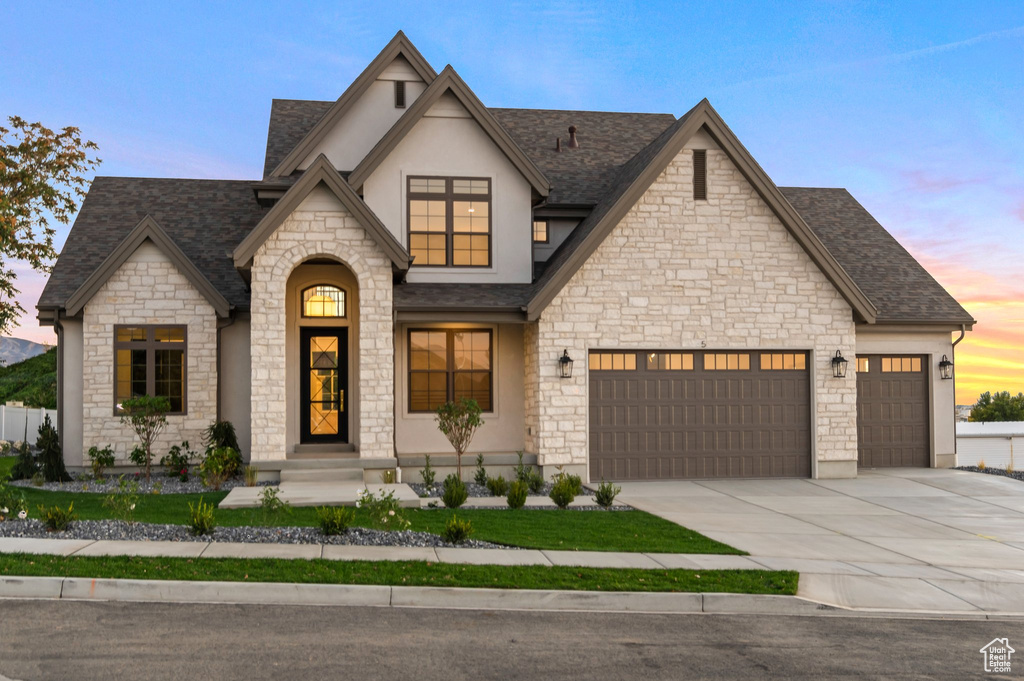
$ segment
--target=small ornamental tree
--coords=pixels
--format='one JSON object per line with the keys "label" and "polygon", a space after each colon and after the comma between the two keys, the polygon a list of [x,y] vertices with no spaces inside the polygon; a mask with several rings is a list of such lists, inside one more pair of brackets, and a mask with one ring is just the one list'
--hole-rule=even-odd
{"label": "small ornamental tree", "polygon": [[48,415],[38,430],[38,436],[36,444],[44,478],[48,482],[63,482],[72,480],[66,469],[63,458],[58,434]]}
{"label": "small ornamental tree", "polygon": [[480,418],[481,410],[476,400],[463,397],[457,402],[447,402],[437,408],[436,419],[439,429],[447,438],[455,450],[457,462],[457,476],[462,480],[461,463],[462,456],[468,448],[477,428],[485,422]]}
{"label": "small ornamental tree", "polygon": [[166,414],[170,409],[169,400],[165,397],[154,397],[146,395],[124,400],[121,404],[122,413],[121,418],[122,423],[128,425],[133,429],[140,441],[140,449],[144,455],[143,465],[147,481],[151,480],[152,450],[152,445],[155,440],[166,424]]}

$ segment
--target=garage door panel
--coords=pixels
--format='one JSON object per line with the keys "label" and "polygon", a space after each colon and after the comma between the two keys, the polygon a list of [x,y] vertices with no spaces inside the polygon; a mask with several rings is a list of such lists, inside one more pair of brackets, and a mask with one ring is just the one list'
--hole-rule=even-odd
{"label": "garage door panel", "polygon": [[883,362],[883,358],[897,357],[893,355],[858,355],[867,359],[868,371],[857,371],[858,464],[863,467],[926,467],[930,465],[928,385],[927,362],[925,356],[908,356],[921,360],[915,363],[919,371],[882,371],[883,366],[898,367],[904,364],[897,361]]}
{"label": "garage door panel", "polygon": [[[705,363],[704,352],[680,351],[693,356],[688,370],[648,369],[646,357],[638,353],[634,371],[590,370],[591,428],[591,474],[593,479],[670,479],[732,477],[808,477],[810,473],[810,394],[806,355],[801,363],[803,370],[760,370],[759,352],[719,353]],[[615,432],[614,448],[609,450],[605,436]],[[611,386],[636,386],[625,390]]]}

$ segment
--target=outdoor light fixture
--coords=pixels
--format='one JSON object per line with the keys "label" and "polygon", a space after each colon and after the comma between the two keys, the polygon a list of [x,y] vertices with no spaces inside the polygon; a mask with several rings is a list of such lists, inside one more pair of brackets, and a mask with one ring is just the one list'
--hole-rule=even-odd
{"label": "outdoor light fixture", "polygon": [[566,349],[565,349],[562,356],[558,359],[560,378],[571,378],[573,363],[573,359],[568,354]]}
{"label": "outdoor light fixture", "polygon": [[834,357],[832,358],[831,362],[834,378],[845,378],[847,369],[848,362],[841,354],[839,350],[837,350]]}
{"label": "outdoor light fixture", "polygon": [[941,379],[948,380],[953,378],[953,373],[954,363],[948,359],[947,355],[943,355],[941,360],[938,365]]}

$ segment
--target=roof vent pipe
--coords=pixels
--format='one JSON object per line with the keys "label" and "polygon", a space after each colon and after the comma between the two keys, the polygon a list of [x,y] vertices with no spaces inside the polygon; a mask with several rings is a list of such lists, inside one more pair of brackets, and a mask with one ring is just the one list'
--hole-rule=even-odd
{"label": "roof vent pipe", "polygon": [[573,125],[568,128],[568,130],[570,137],[567,146],[570,149],[579,149],[580,147],[576,137],[577,127]]}
{"label": "roof vent pipe", "polygon": [[562,150],[561,141],[560,137],[556,139],[556,144],[555,151],[557,152],[561,152]]}

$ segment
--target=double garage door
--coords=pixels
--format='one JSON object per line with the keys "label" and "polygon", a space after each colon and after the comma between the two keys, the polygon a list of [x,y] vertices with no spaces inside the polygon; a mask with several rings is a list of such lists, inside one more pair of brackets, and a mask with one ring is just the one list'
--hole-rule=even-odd
{"label": "double garage door", "polygon": [[808,353],[788,351],[767,352],[660,351],[592,352],[589,357],[590,426],[590,480],[629,480],[727,478],[809,477],[811,472],[810,379]]}

